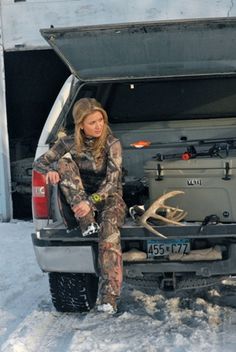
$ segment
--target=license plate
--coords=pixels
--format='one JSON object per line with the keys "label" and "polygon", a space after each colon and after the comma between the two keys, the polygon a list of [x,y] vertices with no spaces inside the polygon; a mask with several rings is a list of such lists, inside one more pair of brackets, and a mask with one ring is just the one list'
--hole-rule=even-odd
{"label": "license plate", "polygon": [[177,253],[185,254],[190,252],[190,241],[187,239],[168,239],[164,240],[148,240],[147,243],[147,250],[148,258],[151,258],[159,256],[165,256],[170,254]]}

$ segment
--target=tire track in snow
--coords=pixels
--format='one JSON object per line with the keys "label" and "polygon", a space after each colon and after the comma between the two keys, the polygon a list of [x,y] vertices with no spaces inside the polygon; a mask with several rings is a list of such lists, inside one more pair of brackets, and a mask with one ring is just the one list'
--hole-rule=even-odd
{"label": "tire track in snow", "polygon": [[3,345],[2,352],[37,352],[68,351],[74,331],[78,329],[78,322],[81,318],[76,314],[64,314],[51,311],[44,311],[34,310],[21,322],[14,332],[10,335],[8,339]]}
{"label": "tire track in snow", "polygon": [[30,279],[32,280],[26,283],[24,287],[17,288],[13,291],[11,291],[11,294],[7,296],[2,307],[0,310],[2,317],[0,324],[0,329],[2,332],[0,335],[0,345],[7,341],[11,335],[18,327],[25,318],[26,316],[30,314],[35,310],[39,303],[43,301],[44,297],[48,297],[48,288],[45,282],[45,278],[42,274],[40,275],[36,275]]}
{"label": "tire track in snow", "polygon": [[[177,295],[172,298],[166,298],[163,294],[148,295],[135,289],[125,288],[122,297],[121,312],[116,316],[109,316],[105,314],[99,314],[92,311],[87,314],[59,313],[54,310],[50,301],[42,300],[41,295],[37,296],[37,291],[33,292],[37,302],[34,307],[16,327],[8,337],[3,346],[2,352],[63,352],[67,351],[80,352],[96,351],[107,352],[109,346],[110,351],[122,352],[126,351],[147,352],[160,350],[174,352],[178,351],[185,352],[211,351],[218,352],[222,346],[227,346],[226,352],[234,351],[232,337],[233,330],[228,328],[232,325],[232,314],[234,310],[214,304],[199,296],[194,296],[190,294]],[[213,291],[209,296],[216,296]]]}

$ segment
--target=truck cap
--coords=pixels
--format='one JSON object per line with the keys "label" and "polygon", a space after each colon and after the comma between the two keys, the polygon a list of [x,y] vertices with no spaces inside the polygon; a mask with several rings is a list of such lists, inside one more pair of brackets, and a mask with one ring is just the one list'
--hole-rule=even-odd
{"label": "truck cap", "polygon": [[235,75],[236,71],[236,18],[227,18],[203,19],[134,23],[59,28],[41,29],[41,34],[67,65],[73,74],[82,81],[101,81],[154,78],[166,78],[204,76]]}

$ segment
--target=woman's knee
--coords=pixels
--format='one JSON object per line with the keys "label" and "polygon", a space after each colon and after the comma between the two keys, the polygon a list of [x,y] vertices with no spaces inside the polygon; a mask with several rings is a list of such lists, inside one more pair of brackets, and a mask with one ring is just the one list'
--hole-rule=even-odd
{"label": "woman's knee", "polygon": [[126,214],[127,209],[125,203],[122,201],[118,200],[114,200],[108,199],[103,209],[101,216],[101,221],[105,223],[105,225],[111,224],[114,226],[120,227],[123,225]]}

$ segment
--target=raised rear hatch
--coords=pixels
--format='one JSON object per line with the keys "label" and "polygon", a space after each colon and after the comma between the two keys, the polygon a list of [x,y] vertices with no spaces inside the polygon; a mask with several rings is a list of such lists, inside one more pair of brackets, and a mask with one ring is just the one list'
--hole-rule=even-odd
{"label": "raised rear hatch", "polygon": [[236,71],[236,18],[219,18],[215,19],[202,19],[178,21],[169,21],[104,25],[49,29],[42,29],[41,34],[69,67],[71,71],[82,81],[95,81],[148,78],[183,77],[229,75],[235,75]]}

